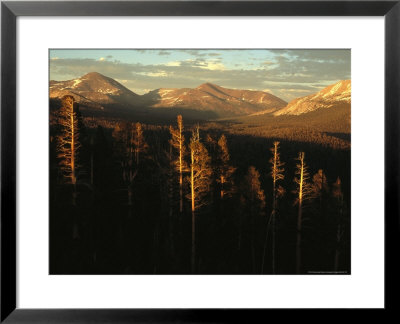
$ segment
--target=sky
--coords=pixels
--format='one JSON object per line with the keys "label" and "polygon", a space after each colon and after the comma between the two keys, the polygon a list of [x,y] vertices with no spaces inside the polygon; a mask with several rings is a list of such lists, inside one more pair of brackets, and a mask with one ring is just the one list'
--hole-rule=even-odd
{"label": "sky", "polygon": [[213,83],[226,88],[257,90],[269,92],[287,101],[317,92],[327,86],[340,80],[351,79],[351,51],[338,49],[275,49],[271,50],[255,49],[142,49],[51,49],[49,53],[50,59],[50,80],[72,80],[90,72],[98,72],[116,80],[135,93],[142,94],[158,88],[194,88],[205,82]]}

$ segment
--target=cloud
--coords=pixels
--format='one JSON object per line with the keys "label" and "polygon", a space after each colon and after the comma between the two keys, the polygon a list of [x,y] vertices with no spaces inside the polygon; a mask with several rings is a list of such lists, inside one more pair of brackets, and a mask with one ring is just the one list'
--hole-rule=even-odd
{"label": "cloud", "polygon": [[277,63],[273,61],[265,61],[261,63],[261,64],[269,66],[270,65],[274,65]]}
{"label": "cloud", "polygon": [[168,76],[168,73],[165,71],[160,71],[156,72],[140,72],[137,74],[142,75],[153,77],[164,77]]}
{"label": "cloud", "polygon": [[208,56],[214,57],[217,56],[221,56],[221,54],[219,53],[208,53]]}
{"label": "cloud", "polygon": [[221,53],[215,52],[210,52],[210,50],[205,50],[197,49],[195,50],[183,49],[178,51],[185,53],[198,58],[209,56],[210,57],[218,57],[222,55]]}
{"label": "cloud", "polygon": [[171,52],[170,51],[160,50],[158,53],[158,55],[163,56],[167,56],[171,55]]}
{"label": "cloud", "polygon": [[281,55],[298,60],[303,60],[325,62],[329,61],[333,62],[346,61],[350,62],[351,51],[348,49],[310,49],[308,50],[274,50],[273,53]]}
{"label": "cloud", "polygon": [[225,66],[217,59],[212,60],[198,59],[189,59],[189,60],[182,61],[180,65],[190,67],[213,71],[220,71],[225,70]]}
{"label": "cloud", "polygon": [[169,66],[180,66],[181,64],[181,62],[179,61],[173,61],[169,62],[162,65]]}
{"label": "cloud", "polygon": [[203,67],[201,68],[216,71],[220,71],[225,70],[225,65],[219,62],[213,61],[208,61],[206,65]]}
{"label": "cloud", "polygon": [[204,52],[200,52],[200,50],[192,50],[184,49],[179,51],[196,57],[204,57],[208,54]]}

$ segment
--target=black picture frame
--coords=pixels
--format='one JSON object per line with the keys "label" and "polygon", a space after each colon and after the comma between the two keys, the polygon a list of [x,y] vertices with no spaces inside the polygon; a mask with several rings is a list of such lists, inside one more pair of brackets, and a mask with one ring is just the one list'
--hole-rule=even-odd
{"label": "black picture frame", "polygon": [[[1,314],[0,322],[11,323],[77,323],[100,322],[105,323],[160,322],[258,322],[257,317],[266,322],[267,309],[237,309],[233,310],[221,309],[208,310],[170,309],[99,309],[95,310],[83,309],[16,309],[16,166],[16,67],[17,41],[16,19],[20,16],[384,16],[385,20],[385,310],[378,310],[379,317],[383,311],[396,311],[397,302],[395,295],[398,285],[398,269],[395,265],[398,254],[399,240],[399,197],[399,161],[400,149],[399,144],[400,64],[400,0],[394,1],[154,1],[105,1],[101,2],[95,1],[62,2],[54,1],[5,1],[1,3]],[[304,311],[296,313],[307,316]]]}

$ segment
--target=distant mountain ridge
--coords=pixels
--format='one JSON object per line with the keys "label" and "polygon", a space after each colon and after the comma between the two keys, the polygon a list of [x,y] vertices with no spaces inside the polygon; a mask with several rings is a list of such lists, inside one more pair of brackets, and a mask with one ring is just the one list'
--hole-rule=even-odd
{"label": "distant mountain ridge", "polygon": [[339,105],[347,104],[351,106],[351,80],[343,80],[329,86],[314,94],[307,96],[295,99],[289,102],[287,106],[273,113],[275,116],[288,115],[299,115],[310,112],[320,109],[333,108]]}
{"label": "distant mountain ridge", "polygon": [[126,108],[144,107],[161,109],[166,108],[188,109],[202,111],[211,111],[217,116],[227,116],[244,115],[266,110],[273,112],[287,105],[287,102],[269,93],[261,91],[241,90],[224,88],[214,84],[209,83],[205,83],[196,88],[184,88],[180,89],[170,88],[162,88],[151,91],[143,95],[139,95],[131,91],[115,80],[96,72],[91,72],[79,78],[65,81],[50,81],[50,98],[61,98],[66,95],[73,95],[79,103],[86,105],[92,108],[101,109],[108,105],[119,105]]}
{"label": "distant mountain ridge", "polygon": [[195,88],[162,88],[153,90],[143,95],[138,95],[115,80],[96,72],[91,72],[79,78],[65,81],[50,81],[50,99],[59,99],[66,95],[73,95],[77,101],[85,107],[97,110],[106,110],[112,113],[116,108],[115,115],[121,112],[150,111],[169,112],[173,114],[173,110],[202,113],[210,113],[215,117],[231,117],[249,115],[255,116],[264,115],[282,116],[287,115],[292,115],[296,116],[322,109],[351,106],[351,80],[343,80],[329,86],[314,94],[292,100],[288,103],[272,94],[262,91],[231,89],[226,88],[210,83],[205,83]]}
{"label": "distant mountain ridge", "polygon": [[268,109],[272,112],[284,107],[287,103],[281,99],[269,93],[258,91],[230,89],[209,83],[205,83],[196,88],[184,88],[180,89],[172,88],[163,88],[154,90],[142,96],[143,101],[151,107],[160,108],[174,107],[177,108],[188,108],[205,111],[206,110],[215,112],[220,116],[229,116],[250,114],[259,111]]}
{"label": "distant mountain ridge", "polygon": [[66,95],[73,95],[77,102],[88,105],[92,107],[103,109],[103,105],[115,104],[125,106],[135,105],[140,97],[140,96],[125,87],[113,79],[96,72],[91,72],[79,78],[65,81],[50,81],[50,98],[61,98]]}

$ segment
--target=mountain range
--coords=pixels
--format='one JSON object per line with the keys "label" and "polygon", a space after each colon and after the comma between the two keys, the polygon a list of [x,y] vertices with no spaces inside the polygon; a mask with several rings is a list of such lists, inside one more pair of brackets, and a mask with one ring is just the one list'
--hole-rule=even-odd
{"label": "mountain range", "polygon": [[162,111],[176,109],[183,111],[196,111],[200,113],[209,112],[217,118],[250,115],[271,115],[275,116],[292,115],[300,115],[321,109],[333,108],[337,106],[351,105],[351,80],[344,80],[329,86],[315,94],[293,100],[289,103],[267,92],[247,90],[229,89],[210,83],[205,83],[195,88],[162,88],[151,91],[143,95],[138,95],[115,80],[96,72],[91,72],[79,78],[65,81],[50,81],[50,99],[60,99],[66,95],[73,95],[82,106],[97,111],[105,111],[114,109],[118,107],[119,111],[140,111],[155,110]]}
{"label": "mountain range", "polygon": [[165,108],[169,107],[182,108],[190,108],[203,111],[207,110],[215,112],[220,117],[226,116],[243,115],[250,114],[259,111],[269,110],[271,112],[276,111],[288,105],[285,101],[269,93],[258,91],[229,89],[210,83],[205,83],[194,89],[188,88],[177,89],[171,88],[163,88],[154,90],[142,96],[145,102],[149,107],[158,108]]}
{"label": "mountain range", "polygon": [[113,79],[96,72],[91,72],[77,79],[62,81],[50,81],[50,98],[61,98],[66,95],[70,95],[74,96],[75,100],[81,104],[94,108],[103,109],[107,105],[114,104],[129,107],[136,103],[140,97],[140,96],[125,87]]}
{"label": "mountain range", "polygon": [[320,109],[333,108],[339,105],[351,105],[351,80],[344,80],[338,82],[323,89],[315,94],[295,99],[289,102],[287,106],[273,113],[275,116],[284,115],[299,115],[311,112]]}

